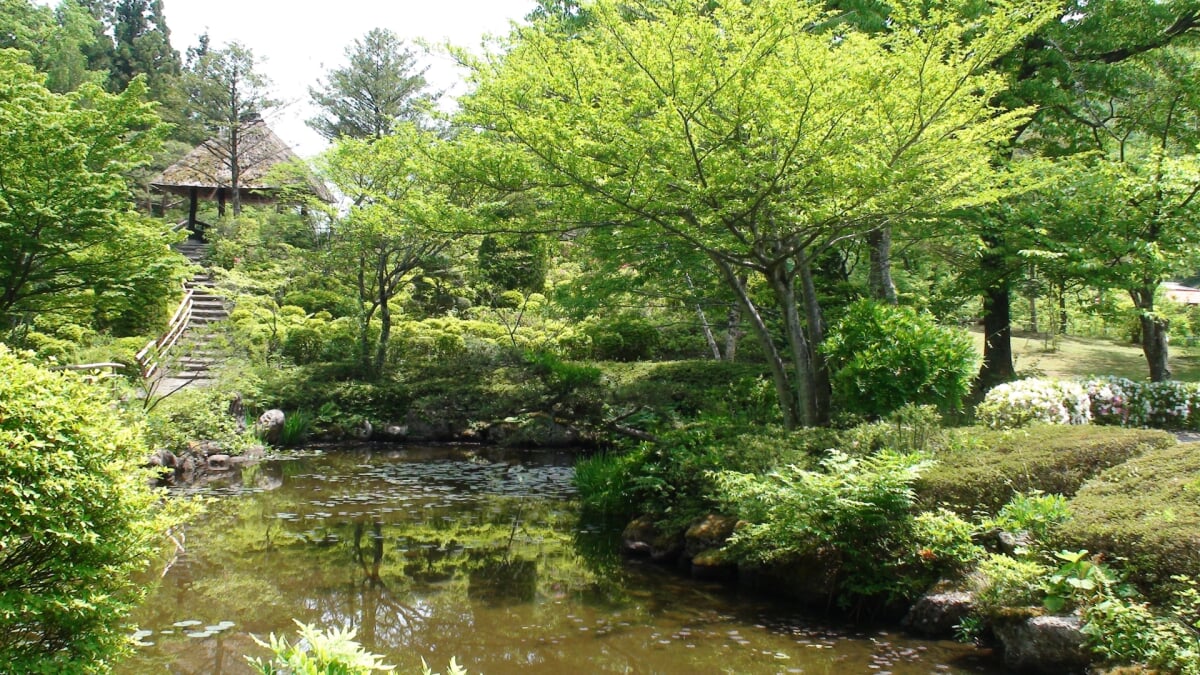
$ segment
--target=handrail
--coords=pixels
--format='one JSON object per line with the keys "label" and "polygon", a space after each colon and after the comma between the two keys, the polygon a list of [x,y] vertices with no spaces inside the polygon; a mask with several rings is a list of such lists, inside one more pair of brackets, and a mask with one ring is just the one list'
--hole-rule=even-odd
{"label": "handrail", "polygon": [[156,339],[151,341],[136,354],[135,358],[141,369],[141,374],[144,379],[152,379],[155,374],[161,367],[161,362],[186,330],[192,316],[194,301],[194,289],[188,287],[185,281],[184,285],[185,293],[179,306],[169,322],[166,331]]}
{"label": "handrail", "polygon": [[115,372],[125,368],[126,364],[115,362],[101,362],[99,363],[77,364],[62,365],[50,368],[51,371],[99,371],[105,368],[110,369],[110,372],[104,373],[98,372],[83,376],[83,380],[87,382],[97,382],[105,379],[121,377]]}
{"label": "handrail", "polygon": [[104,368],[121,369],[125,368],[125,364],[116,362],[102,362],[100,363],[76,364],[56,366],[48,369],[52,371],[61,371],[65,370],[76,371],[94,370]]}

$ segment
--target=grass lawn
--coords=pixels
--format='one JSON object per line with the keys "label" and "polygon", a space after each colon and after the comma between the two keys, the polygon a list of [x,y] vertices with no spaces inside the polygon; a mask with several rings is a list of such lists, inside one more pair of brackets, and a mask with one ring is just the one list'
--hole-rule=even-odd
{"label": "grass lawn", "polygon": [[[1014,360],[1018,373],[1025,375],[1042,375],[1050,377],[1070,377],[1094,375],[1110,375],[1121,376],[1140,381],[1148,379],[1148,366],[1139,346],[1108,339],[1064,336],[1058,342],[1057,346],[1042,337],[1026,333],[1015,333],[1013,339]],[[1171,345],[1169,365],[1176,380],[1200,381],[1200,347],[1187,347],[1180,345]],[[983,335],[981,330],[973,329],[972,334],[981,353],[983,348]]]}

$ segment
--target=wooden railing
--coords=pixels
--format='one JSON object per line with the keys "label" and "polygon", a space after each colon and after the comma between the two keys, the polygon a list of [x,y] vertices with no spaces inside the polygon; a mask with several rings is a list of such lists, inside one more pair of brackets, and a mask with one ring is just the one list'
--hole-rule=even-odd
{"label": "wooden railing", "polygon": [[135,357],[140,368],[142,377],[147,380],[152,379],[161,370],[163,361],[171,349],[175,345],[186,330],[192,316],[194,296],[194,290],[184,285],[185,295],[163,334],[158,338],[149,342]]}
{"label": "wooden railing", "polygon": [[[78,364],[66,365],[49,368],[53,371],[65,371],[88,372],[93,373],[83,376],[85,380],[93,382],[121,376],[116,372],[125,368],[125,364],[114,362],[102,362],[98,363]],[[102,372],[107,368],[109,372]]]}

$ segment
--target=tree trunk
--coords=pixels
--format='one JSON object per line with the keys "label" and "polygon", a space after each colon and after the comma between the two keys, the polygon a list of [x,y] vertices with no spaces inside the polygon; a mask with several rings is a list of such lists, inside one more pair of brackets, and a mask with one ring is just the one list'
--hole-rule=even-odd
{"label": "tree trunk", "polygon": [[[830,418],[832,405],[832,389],[828,367],[825,357],[820,350],[825,338],[825,324],[810,263],[802,251],[797,256],[796,266],[801,279],[802,293],[805,308],[809,342],[809,355],[813,376],[812,394],[815,411],[815,424],[827,424]],[[895,303],[894,288],[892,302]]]}
{"label": "tree trunk", "polygon": [[1160,382],[1169,380],[1172,374],[1168,366],[1168,340],[1169,320],[1154,312],[1154,296],[1158,285],[1154,283],[1147,283],[1141,287],[1130,291],[1131,298],[1140,313],[1139,320],[1141,331],[1141,345],[1149,367],[1151,381]]}
{"label": "tree trunk", "polygon": [[230,134],[230,164],[233,214],[236,219],[241,213],[241,207],[240,184],[241,175],[240,138],[240,129],[236,123],[231,129]]}
{"label": "tree trunk", "polygon": [[[739,306],[735,303],[730,305],[726,320],[727,325],[724,354],[724,360],[730,362],[734,362],[736,358],[738,344],[740,339],[744,334],[741,328],[741,311]],[[746,282],[744,277],[739,280],[742,285]]]}
{"label": "tree trunk", "polygon": [[974,387],[974,399],[979,400],[992,387],[1015,379],[1015,368],[1013,362],[1011,336],[1011,288],[1002,250],[1003,243],[996,235],[984,235],[984,241],[989,247],[980,260],[980,267],[983,278],[987,280],[983,297],[984,350],[982,366]]}
{"label": "tree trunk", "polygon": [[894,305],[898,304],[897,293],[891,274],[890,256],[892,239],[890,227],[882,227],[868,233],[867,240],[870,254],[869,291],[872,298],[879,301]]}
{"label": "tree trunk", "polygon": [[[695,307],[701,326],[702,332],[709,347],[714,359],[720,361],[722,357],[720,350],[702,305],[697,301]],[[696,289],[689,273],[685,273],[685,279],[690,291],[695,295]]]}
{"label": "tree trunk", "polygon": [[760,343],[770,368],[785,428],[794,429],[798,426],[799,422],[795,399],[792,395],[785,363],[775,344],[769,329],[746,290],[745,278],[736,275],[728,263],[713,256],[713,261],[721,272],[724,279],[733,291],[750,322],[752,328]]}
{"label": "tree trunk", "polygon": [[819,422],[818,411],[814,395],[815,383],[810,350],[804,324],[801,319],[794,281],[794,272],[789,272],[782,263],[768,270],[768,278],[776,298],[776,303],[781,309],[783,317],[786,338],[794,371],[793,390],[800,422],[805,426],[813,426]]}
{"label": "tree trunk", "polygon": [[388,345],[390,339],[391,317],[389,303],[390,290],[387,275],[388,256],[381,253],[377,261],[378,299],[381,322],[381,330],[376,349],[372,371],[372,376],[377,379],[383,376],[386,360]]}
{"label": "tree trunk", "polygon": [[1066,299],[1066,290],[1065,283],[1060,283],[1058,289],[1059,335],[1066,335],[1068,331],[1069,326]]}

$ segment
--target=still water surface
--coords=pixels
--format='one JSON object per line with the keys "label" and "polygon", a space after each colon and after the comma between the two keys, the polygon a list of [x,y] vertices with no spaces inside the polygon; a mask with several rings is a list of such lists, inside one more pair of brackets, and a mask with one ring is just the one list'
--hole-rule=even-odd
{"label": "still water surface", "polygon": [[118,673],[248,674],[243,654],[265,655],[251,637],[295,632],[292,620],[357,630],[359,641],[403,672],[420,672],[421,657],[440,670],[453,655],[474,674],[539,673],[895,673],[1000,673],[985,653],[959,644],[909,640],[893,630],[842,626],[807,617],[782,604],[715,585],[690,581],[657,566],[619,559],[611,533],[580,526],[571,482],[573,454],[517,452],[458,446],[376,446],[313,452],[261,464],[204,491],[214,497],[205,515],[187,528],[181,553],[133,618],[145,645]]}

